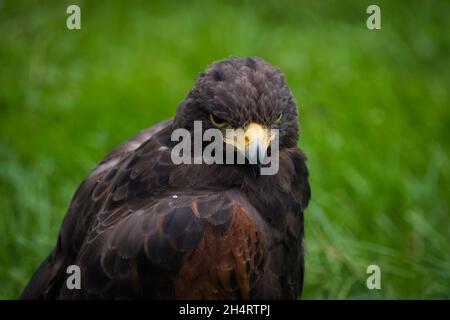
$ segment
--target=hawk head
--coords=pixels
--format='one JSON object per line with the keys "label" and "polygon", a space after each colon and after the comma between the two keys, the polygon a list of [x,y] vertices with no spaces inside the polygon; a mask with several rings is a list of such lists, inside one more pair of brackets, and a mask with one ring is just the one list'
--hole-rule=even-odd
{"label": "hawk head", "polygon": [[195,121],[202,121],[203,130],[211,128],[217,128],[223,130],[238,130],[243,135],[242,139],[229,139],[225,134],[224,143],[232,145],[247,156],[258,158],[258,152],[265,152],[274,138],[272,129],[277,129],[279,149],[296,147],[298,139],[298,116],[296,104],[282,73],[261,58],[230,58],[213,64],[196,79],[196,84],[179,107],[174,122],[174,127],[192,130]]}

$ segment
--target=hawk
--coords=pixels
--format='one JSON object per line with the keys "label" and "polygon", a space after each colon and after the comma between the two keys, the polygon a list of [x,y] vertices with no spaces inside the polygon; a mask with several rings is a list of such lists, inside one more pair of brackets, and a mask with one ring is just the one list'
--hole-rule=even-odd
{"label": "hawk", "polygon": [[[297,106],[282,73],[261,58],[233,58],[214,63],[196,79],[195,86],[180,104],[174,117],[142,131],[117,147],[105,157],[77,189],[61,227],[55,248],[37,270],[22,294],[21,299],[297,299],[302,292],[304,269],[304,224],[303,213],[310,199],[310,189],[305,155],[297,146],[299,133]],[[194,121],[202,121],[204,131],[209,128],[241,128],[245,135],[245,144],[240,146],[233,140],[223,140],[223,144],[234,145],[235,150],[256,146],[250,154],[259,148],[270,150],[263,142],[270,128],[278,128],[279,152],[279,170],[273,175],[259,175],[260,163],[222,164],[174,164],[170,155],[174,145],[170,133],[180,128],[192,131]],[[69,288],[67,267],[77,265],[80,271],[80,288]]]}

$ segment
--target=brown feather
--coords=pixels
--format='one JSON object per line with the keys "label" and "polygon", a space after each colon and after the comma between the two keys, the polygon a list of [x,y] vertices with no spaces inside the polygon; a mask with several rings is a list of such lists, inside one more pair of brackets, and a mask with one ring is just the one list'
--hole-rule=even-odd
{"label": "brown feather", "polygon": [[[296,146],[298,137],[297,110],[293,99],[281,73],[261,59],[229,59],[215,64],[198,78],[197,84],[180,106],[174,120],[165,121],[136,135],[115,149],[103,159],[77,190],[62,224],[55,249],[36,272],[22,295],[22,299],[128,299],[132,298],[171,299],[254,299],[297,298],[303,287],[303,211],[309,202],[310,192],[305,157]],[[248,165],[173,165],[170,155],[173,144],[169,138],[173,130],[180,127],[191,129],[193,120],[206,120],[212,108],[232,123],[242,125],[251,120],[269,125],[282,110],[285,119],[280,125],[280,170],[276,175],[257,177]],[[81,290],[69,290],[65,284],[67,277],[66,268],[74,264],[81,268]]]}

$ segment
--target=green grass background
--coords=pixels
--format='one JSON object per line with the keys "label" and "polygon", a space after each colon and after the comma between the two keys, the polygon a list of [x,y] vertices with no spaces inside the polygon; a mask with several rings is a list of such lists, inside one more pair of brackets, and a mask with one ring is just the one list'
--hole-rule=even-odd
{"label": "green grass background", "polygon": [[[60,224],[76,187],[102,157],[116,145],[138,131],[173,115],[176,108],[193,84],[192,79],[210,63],[231,56],[261,56],[284,71],[299,106],[301,121],[300,147],[308,154],[313,198],[305,214],[307,248],[304,299],[450,298],[450,245],[449,202],[450,180],[449,89],[450,5],[448,1],[280,1],[174,2],[126,1],[30,1],[0,0],[0,298],[17,298],[32,274],[54,245]],[[382,30],[370,32],[366,27],[366,7],[374,2],[382,8]],[[68,31],[65,25],[68,4],[80,4],[82,12],[82,31]],[[380,265],[382,290],[368,290],[366,269],[369,264]]]}

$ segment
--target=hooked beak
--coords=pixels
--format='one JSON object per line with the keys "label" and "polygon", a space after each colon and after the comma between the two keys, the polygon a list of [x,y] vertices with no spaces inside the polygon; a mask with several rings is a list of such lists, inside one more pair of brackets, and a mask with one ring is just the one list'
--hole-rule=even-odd
{"label": "hooked beak", "polygon": [[272,135],[270,130],[265,128],[258,124],[254,123],[251,123],[244,129],[227,130],[227,133],[224,142],[233,146],[243,155],[247,158],[250,164],[255,164],[259,166],[266,155],[270,142],[274,139],[274,135]]}

